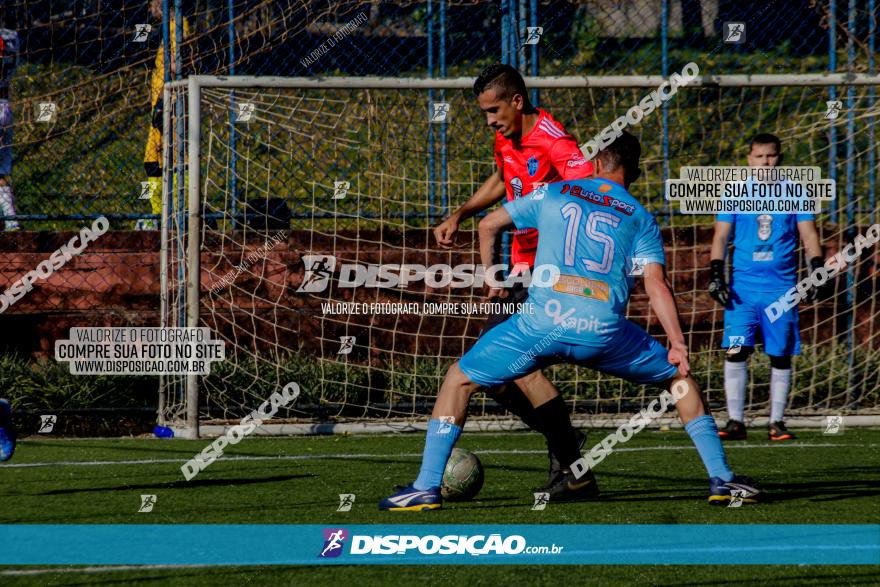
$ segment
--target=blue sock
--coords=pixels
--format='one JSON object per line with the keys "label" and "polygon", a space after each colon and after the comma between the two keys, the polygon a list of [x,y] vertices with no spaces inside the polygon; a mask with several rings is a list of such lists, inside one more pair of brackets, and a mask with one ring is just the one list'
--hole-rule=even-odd
{"label": "blue sock", "polygon": [[734,475],[727,463],[725,453],[713,418],[707,414],[689,421],[684,427],[694,443],[710,477],[718,477],[725,481],[730,481]]}
{"label": "blue sock", "polygon": [[413,485],[415,489],[422,491],[440,486],[445,468],[453,448],[462,431],[461,427],[454,424],[442,422],[437,419],[430,419],[428,425],[425,447],[423,453],[423,458],[419,475]]}

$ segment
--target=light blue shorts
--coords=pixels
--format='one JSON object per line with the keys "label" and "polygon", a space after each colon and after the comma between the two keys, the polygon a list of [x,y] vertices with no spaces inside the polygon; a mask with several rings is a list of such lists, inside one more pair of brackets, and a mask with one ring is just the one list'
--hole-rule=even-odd
{"label": "light blue shorts", "polygon": [[519,324],[522,316],[514,315],[481,336],[475,344],[459,362],[459,366],[472,382],[489,387],[513,381],[538,369],[564,362],[577,364],[639,384],[663,383],[675,375],[677,367],[668,362],[668,351],[641,327],[627,320],[622,321],[619,329],[610,343],[594,344],[585,336],[584,344],[575,344],[552,339],[552,333],[524,333]]}

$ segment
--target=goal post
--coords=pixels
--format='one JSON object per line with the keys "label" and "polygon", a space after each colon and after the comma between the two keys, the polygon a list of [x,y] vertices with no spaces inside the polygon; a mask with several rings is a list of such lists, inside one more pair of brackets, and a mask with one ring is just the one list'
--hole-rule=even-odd
{"label": "goal post", "polygon": [[[200,327],[201,255],[201,223],[202,215],[200,192],[200,140],[201,118],[201,88],[198,79],[189,79],[187,87],[188,120],[187,135],[187,149],[189,164],[187,169],[189,184],[187,188],[187,238],[186,261],[187,268],[186,297],[186,326],[190,328]],[[197,374],[187,374],[186,379],[186,423],[191,436],[195,438],[199,437],[198,424],[198,405],[199,383]]]}
{"label": "goal post", "polygon": [[[159,419],[185,436],[199,436],[199,427],[241,419],[291,380],[303,389],[298,401],[275,416],[278,424],[326,421],[356,427],[407,428],[427,414],[446,368],[468,348],[480,330],[483,314],[413,313],[409,309],[480,306],[482,292],[473,288],[434,287],[422,281],[402,287],[348,287],[341,266],[478,264],[475,224],[462,225],[455,250],[438,248],[430,229],[466,200],[493,170],[492,136],[471,94],[473,79],[221,77],[195,76],[165,85],[162,251],[162,326],[205,326],[226,343],[226,362],[213,364],[211,375],[162,378]],[[661,222],[667,247],[667,267],[682,316],[695,376],[715,406],[723,410],[722,312],[705,292],[713,216],[679,215],[663,199],[663,182],[684,166],[743,165],[748,137],[763,131],[780,136],[788,165],[814,166],[837,179],[837,202],[820,215],[826,254],[835,253],[879,219],[874,196],[877,159],[873,133],[868,132],[880,110],[875,95],[880,76],[863,74],[710,75],[696,79],[629,131],[641,138],[643,174],[631,191]],[[789,412],[817,423],[826,414],[877,415],[880,384],[880,311],[875,300],[878,252],[871,250],[834,282],[834,298],[801,308],[803,355],[796,360]],[[528,87],[540,89],[540,103],[583,144],[664,81],[661,76],[526,77]],[[633,413],[657,395],[652,389],[562,364],[548,371],[578,420],[601,421]],[[750,418],[767,414],[769,364],[758,352],[752,360],[747,406]],[[664,341],[643,289],[637,286],[627,315]],[[476,396],[471,416],[504,427],[507,416],[488,397]],[[838,117],[827,117],[829,87],[851,88]],[[322,267],[323,290],[305,284],[313,267]],[[370,315],[370,308],[396,311]]]}

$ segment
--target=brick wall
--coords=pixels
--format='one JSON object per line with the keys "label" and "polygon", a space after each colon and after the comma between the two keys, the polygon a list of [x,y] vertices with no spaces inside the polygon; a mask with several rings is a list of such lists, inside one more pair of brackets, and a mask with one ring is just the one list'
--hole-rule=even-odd
{"label": "brick wall", "polygon": [[[210,288],[266,242],[266,236],[249,237],[244,251],[230,239],[209,234],[203,248],[201,281],[205,325],[230,335],[229,319],[240,325],[236,333],[239,346],[260,348],[261,341],[276,340],[282,347],[314,352],[320,344],[335,345],[340,334],[367,336],[377,356],[392,348],[399,352],[439,352],[455,355],[463,350],[462,334],[476,336],[482,323],[478,317],[441,320],[430,316],[345,316],[319,321],[321,297],[296,293],[302,279],[301,251],[334,255],[341,261],[380,263],[474,263],[474,253],[457,250],[449,252],[425,251],[431,235],[426,229],[400,232],[359,231],[338,233],[335,237],[295,230],[231,284],[213,295]],[[142,326],[159,324],[159,232],[109,231],[45,281],[36,280],[34,289],[0,315],[0,352],[17,352],[37,358],[50,358],[56,338],[66,338],[71,326]],[[720,309],[705,292],[711,231],[709,227],[664,230],[664,240],[676,250],[667,261],[686,332],[692,332],[691,345],[717,344],[723,317]],[[20,232],[0,234],[0,287],[7,288],[71,238],[74,233]],[[428,292],[421,285],[408,287],[406,291],[375,289],[339,289],[331,293],[332,300],[372,302],[468,301],[465,290]],[[842,330],[842,324],[831,316],[837,304],[838,316],[842,315],[844,294],[802,313],[801,328],[807,341],[826,340]],[[857,340],[865,340],[878,330],[878,316],[869,316],[872,304],[863,302],[874,293],[878,255],[876,251],[862,268]],[[639,284],[630,305],[630,315],[653,332],[661,332]],[[826,243],[826,254],[833,254],[839,245]],[[463,234],[459,242],[469,242],[469,234]]]}

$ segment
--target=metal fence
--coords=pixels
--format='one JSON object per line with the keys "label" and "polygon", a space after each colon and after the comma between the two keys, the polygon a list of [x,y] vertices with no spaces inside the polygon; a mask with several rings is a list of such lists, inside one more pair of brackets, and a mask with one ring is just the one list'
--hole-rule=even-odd
{"label": "metal fence", "polygon": [[[348,210],[358,223],[374,222],[403,184],[418,205],[394,208],[398,225],[423,230],[465,199],[492,169],[491,139],[464,83],[492,61],[514,64],[529,76],[579,76],[587,80],[580,92],[562,90],[552,82],[532,85],[533,102],[549,108],[582,143],[621,113],[644,88],[609,91],[589,87],[591,76],[666,76],[694,60],[710,84],[714,75],[876,74],[877,0],[766,0],[756,4],[725,0],[402,0],[394,3],[374,0],[6,0],[0,4],[0,143],[11,146],[11,172],[4,178],[15,198],[0,188],[0,221],[7,230],[18,224],[23,231],[0,234],[0,272],[5,289],[72,237],[60,231],[77,230],[106,215],[113,230],[4,313],[0,339],[0,387],[35,406],[36,397],[54,407],[131,405],[132,389],[153,406],[154,381],[102,378],[78,378],[76,395],[55,372],[29,363],[33,358],[51,358],[52,342],[72,326],[159,324],[160,235],[157,231],[129,232],[136,227],[156,228],[160,190],[155,190],[163,146],[160,129],[170,113],[156,104],[165,84],[196,74],[300,77],[306,79],[376,76],[434,80],[422,90],[371,96],[403,117],[426,116],[429,102],[449,101],[459,114],[455,125],[388,123],[377,116],[364,117],[364,134],[398,140],[398,178],[363,199],[378,205],[374,211]],[[876,86],[826,83],[765,88],[756,77],[737,90],[720,86],[682,95],[640,127],[646,147],[646,174],[637,189],[657,199],[661,185],[691,154],[689,137],[701,136],[699,125],[716,125],[702,140],[699,164],[733,164],[748,137],[724,129],[778,129],[798,164],[822,165],[824,176],[838,179],[840,203],[819,217],[829,242],[850,242],[869,219],[876,223]],[[818,346],[808,384],[828,398],[842,397],[831,369],[846,364],[848,377],[873,382],[875,354],[853,359],[859,347],[876,348],[876,327],[862,323],[853,304],[873,317],[877,263],[864,263],[838,287],[833,321],[816,312],[810,326],[814,341],[833,335],[843,353],[834,357]],[[268,142],[236,129],[234,106],[247,98],[245,87],[205,98],[229,158],[211,167],[212,189],[238,203],[254,195],[240,178],[249,176],[239,152]],[[347,159],[352,149],[343,150],[307,179],[321,195],[343,169],[374,164],[362,139],[359,159]],[[672,244],[694,261],[677,275],[694,276],[681,286],[696,292],[696,234],[708,217],[685,219]],[[310,118],[310,140],[318,145],[343,101],[324,90],[309,90],[329,121]],[[823,116],[827,101],[840,101],[839,118],[829,122]],[[677,224],[667,208],[652,207],[665,224]],[[279,180],[305,171],[280,165]],[[292,142],[284,146],[293,154],[300,145]],[[184,192],[185,185],[171,185],[169,191]],[[250,161],[262,161],[256,149]]]}
{"label": "metal fence", "polygon": [[[26,230],[76,228],[84,220],[106,214],[116,228],[133,228],[137,220],[158,220],[158,207],[150,205],[149,171],[144,164],[155,109],[155,81],[180,79],[192,73],[295,76],[366,75],[429,77],[475,76],[484,65],[497,60],[515,65],[530,76],[668,74],[699,55],[702,75],[852,72],[876,72],[877,0],[773,1],[752,4],[718,0],[541,1],[533,0],[324,1],[284,0],[114,0],[10,0],[0,7],[0,23],[7,33],[2,79],[12,112],[13,165],[10,177],[16,210],[4,206],[2,220],[17,222]],[[444,157],[449,139],[443,126],[429,129],[424,156],[429,175],[426,189],[443,202],[448,182]],[[855,112],[849,107],[846,126],[830,126],[827,140],[833,147],[827,162],[829,177],[856,174],[851,140]],[[834,86],[814,91],[814,100],[840,100],[852,107],[855,89],[840,91]],[[664,174],[670,161],[668,111],[663,110]],[[873,173],[876,148],[872,118],[858,122],[870,125],[868,169]],[[864,202],[874,201],[875,185],[872,174]],[[841,211],[832,207],[829,219],[837,223]],[[532,89],[534,101],[540,104],[540,89]],[[443,89],[428,98],[443,100]],[[173,58],[156,60],[159,52]]]}

